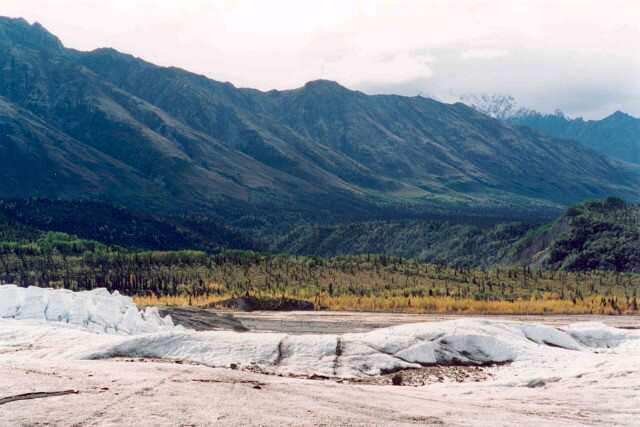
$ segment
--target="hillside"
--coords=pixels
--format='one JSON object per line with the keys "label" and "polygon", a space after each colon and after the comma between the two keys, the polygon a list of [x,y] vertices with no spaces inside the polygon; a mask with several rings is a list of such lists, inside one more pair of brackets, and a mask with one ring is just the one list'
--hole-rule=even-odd
{"label": "hillside", "polygon": [[49,234],[59,240],[69,241],[88,240],[109,246],[115,246],[127,249],[150,250],[176,250],[195,249],[213,252],[225,249],[262,249],[261,245],[241,234],[228,228],[218,220],[200,216],[162,217],[136,213],[125,208],[104,203],[88,201],[59,201],[43,199],[15,200],[0,200],[0,244],[13,244],[30,245],[47,240]]}
{"label": "hillside", "polygon": [[328,225],[300,225],[281,236],[273,236],[269,247],[271,251],[302,255],[327,256],[369,254],[382,254],[459,267],[489,267],[502,261],[506,257],[511,246],[535,226],[524,222],[503,223],[492,226],[482,226],[467,222],[457,223],[444,220],[424,220],[420,221],[383,221]]}
{"label": "hillside", "polygon": [[52,236],[58,241],[90,240],[108,246],[114,246],[129,250],[201,250],[213,253],[228,249],[253,250],[268,252],[329,257],[339,255],[382,254],[458,266],[488,266],[500,260],[510,245],[534,227],[531,222],[479,217],[463,218],[371,221],[343,223],[316,223],[294,216],[282,219],[283,224],[268,216],[245,216],[226,222],[218,218],[199,215],[165,216],[134,212],[123,207],[95,201],[72,201],[41,199],[0,199],[0,244],[36,245]]}
{"label": "hillside", "polygon": [[295,219],[287,226],[244,216],[234,223],[226,224],[216,219],[196,215],[172,217],[136,213],[121,207],[90,201],[55,201],[44,199],[20,200],[0,200],[0,252],[33,254],[55,249],[59,252],[80,255],[103,248],[115,252],[196,250],[215,255],[230,249],[260,251],[262,256],[269,257],[279,253],[285,256],[308,256],[328,258],[339,256],[393,257],[459,268],[477,268],[490,269],[523,265],[546,270],[640,272],[640,207],[615,198],[593,201],[572,207],[555,220],[542,224],[530,220],[515,222],[504,219],[468,218],[398,220],[339,223],[311,223]]}
{"label": "hillside", "polygon": [[475,218],[465,218],[458,221],[444,220],[381,221],[323,225],[315,224],[302,224],[285,233],[273,233],[264,240],[271,251],[293,254],[325,256],[369,254],[383,254],[458,267],[493,268],[497,266],[524,265],[547,270],[640,272],[640,207],[615,198],[588,202],[570,208],[556,219],[542,224],[530,220],[517,222],[505,220],[496,224],[487,223]]}
{"label": "hillside", "polygon": [[81,52],[65,48],[59,40],[38,24],[30,25],[25,20],[0,18],[0,151],[0,197],[38,197],[108,200],[140,210],[168,212],[245,212],[253,209],[374,215],[387,209],[458,210],[495,209],[510,210],[553,209],[588,198],[616,195],[637,200],[638,177],[622,164],[612,162],[575,143],[560,141],[485,116],[461,104],[448,105],[423,97],[370,96],[327,81],[314,81],[296,90],[261,92],[214,81],[176,68],[162,68],[111,49]]}
{"label": "hillside", "polygon": [[534,230],[514,245],[511,251],[511,255],[506,258],[508,261],[529,264],[549,269],[558,269],[576,271],[601,270],[640,272],[640,206],[626,204],[620,199],[610,198],[604,201],[589,202],[571,208],[556,221]]}

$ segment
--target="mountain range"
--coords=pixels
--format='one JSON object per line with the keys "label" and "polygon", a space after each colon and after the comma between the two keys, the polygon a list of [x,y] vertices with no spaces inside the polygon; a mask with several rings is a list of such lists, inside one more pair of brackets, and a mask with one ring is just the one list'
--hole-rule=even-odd
{"label": "mountain range", "polygon": [[600,120],[585,120],[581,118],[570,118],[558,109],[552,114],[541,113],[534,110],[519,106],[514,97],[509,95],[493,94],[468,94],[460,97],[460,101],[481,112],[510,124],[523,125],[555,138],[574,140],[600,153],[621,161],[640,165],[640,119],[620,111],[615,112]]}
{"label": "mountain range", "polygon": [[609,159],[575,141],[558,139],[516,124],[494,119],[461,103],[445,104],[428,98],[365,94],[326,80],[311,81],[299,89],[267,92],[236,87],[176,68],[160,67],[110,48],[84,52],[65,48],[61,41],[38,23],[32,25],[22,19],[0,18],[0,198],[42,197],[68,199],[94,199],[120,203],[139,210],[170,212],[205,212],[255,209],[369,213],[377,209],[553,209],[589,198],[615,195],[637,201],[640,176],[632,166]]}
{"label": "mountain range", "polygon": [[640,165],[640,119],[619,111],[617,111],[600,120],[585,120],[581,118],[572,119],[560,114],[551,114],[531,113],[513,117],[508,120],[512,123],[527,126],[545,134],[558,138],[575,140],[596,151],[618,160]]}

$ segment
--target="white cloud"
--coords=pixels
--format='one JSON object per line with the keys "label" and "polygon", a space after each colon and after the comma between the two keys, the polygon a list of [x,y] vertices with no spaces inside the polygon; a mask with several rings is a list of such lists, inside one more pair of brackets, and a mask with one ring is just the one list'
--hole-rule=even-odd
{"label": "white cloud", "polygon": [[640,115],[640,54],[635,45],[640,38],[640,2],[636,0],[403,0],[325,0],[318,2],[295,0],[55,0],[3,0],[0,13],[40,22],[60,37],[67,46],[85,50],[103,46],[110,46],[162,65],[174,65],[237,85],[264,89],[297,87],[314,78],[335,79],[348,86],[367,91],[413,95],[427,93],[444,98],[455,93],[478,92],[512,93],[523,105],[548,111],[560,108],[570,114],[594,117],[619,109]]}
{"label": "white cloud", "polygon": [[460,56],[462,60],[488,59],[493,59],[502,57],[507,55],[508,53],[507,51],[500,49],[470,49],[462,52]]}

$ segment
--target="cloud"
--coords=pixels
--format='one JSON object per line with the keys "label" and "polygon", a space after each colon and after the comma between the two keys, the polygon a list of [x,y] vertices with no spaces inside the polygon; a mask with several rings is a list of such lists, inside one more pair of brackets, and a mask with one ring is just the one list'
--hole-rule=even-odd
{"label": "cloud", "polygon": [[445,95],[444,98],[439,91],[434,91],[429,78],[421,78],[419,77],[411,80],[401,81],[390,83],[382,83],[374,81],[360,81],[354,88],[370,94],[394,94],[406,96],[423,96],[447,102],[454,99],[454,96]]}
{"label": "cloud", "polygon": [[507,51],[499,49],[468,49],[470,50],[463,51],[460,56],[462,60],[488,59],[493,59],[502,57],[507,55],[508,53]]}
{"label": "cloud", "polygon": [[323,64],[323,77],[342,82],[348,85],[356,85],[360,82],[372,82],[381,86],[391,86],[405,80],[411,80],[431,77],[433,73],[430,64],[431,60],[426,57],[417,57],[405,52],[397,54],[366,55],[357,53],[343,56],[339,60]]}
{"label": "cloud", "polygon": [[637,18],[640,14],[640,3],[636,0],[540,0],[532,1],[492,0],[363,0],[310,2],[295,0],[192,0],[186,1],[128,0],[3,0],[2,13],[39,22],[58,35],[67,46],[85,50],[107,45],[162,65],[174,65],[237,85],[265,90],[295,88],[315,78],[334,79],[345,85],[373,93],[430,94],[444,100],[465,93],[508,93],[516,97],[522,105],[548,112],[560,108],[570,114],[597,117],[619,109],[640,117],[640,52],[634,48],[640,34]]}

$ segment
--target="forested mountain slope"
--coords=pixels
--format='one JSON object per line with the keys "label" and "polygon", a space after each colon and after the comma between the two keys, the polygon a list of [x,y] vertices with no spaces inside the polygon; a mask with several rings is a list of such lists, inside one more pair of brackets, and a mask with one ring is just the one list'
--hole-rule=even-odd
{"label": "forested mountain slope", "polygon": [[505,258],[506,262],[529,264],[544,268],[580,271],[597,270],[627,271],[640,272],[640,206],[627,204],[620,199],[610,198],[603,201],[592,201],[571,208],[556,221],[534,230],[514,245],[509,256]]}
{"label": "forested mountain slope", "polygon": [[58,201],[43,199],[19,200],[0,200],[0,251],[21,248],[29,252],[31,246],[54,245],[83,247],[90,241],[127,251],[132,250],[199,250],[214,254],[229,249],[248,250],[276,254],[328,257],[348,255],[384,255],[458,267],[487,268],[521,265],[552,270],[586,271],[590,270],[631,271],[640,272],[640,207],[615,198],[593,201],[572,207],[556,219],[545,223],[481,218],[392,220],[337,223],[311,223],[300,220],[294,221],[287,228],[248,216],[228,225],[216,218],[199,215],[165,216],[135,213],[125,208],[92,201]]}
{"label": "forested mountain slope", "polygon": [[40,199],[23,200],[19,199],[0,200],[0,243],[29,244],[44,238],[48,232],[61,233],[87,240],[93,240],[105,245],[116,246],[126,249],[151,250],[202,250],[213,252],[225,249],[237,249],[254,250],[265,249],[262,245],[240,233],[229,228],[219,219],[197,215],[174,217],[156,216],[133,212],[123,207],[100,202],[86,201],[67,201]]}

